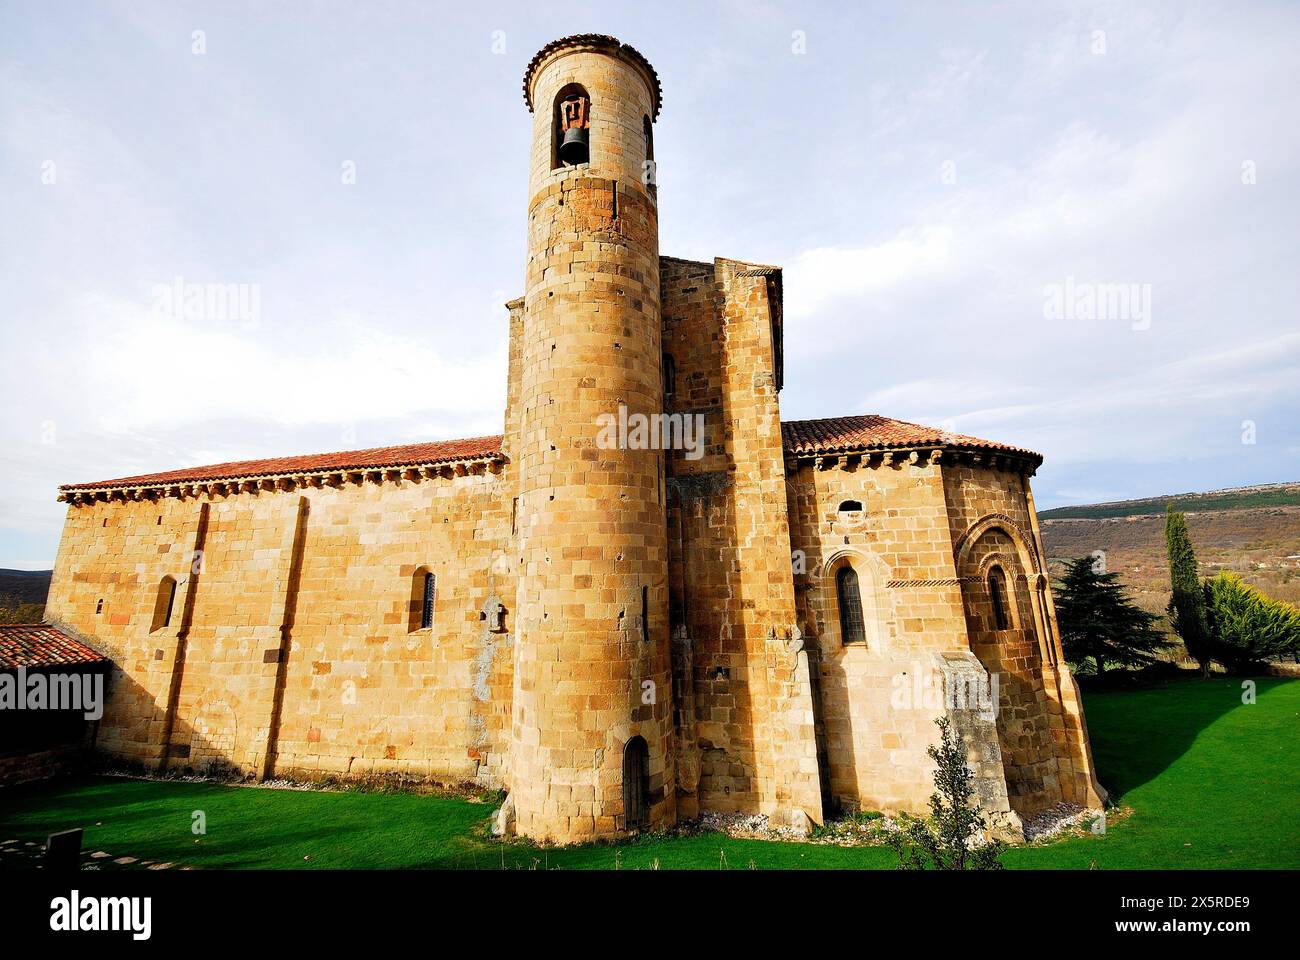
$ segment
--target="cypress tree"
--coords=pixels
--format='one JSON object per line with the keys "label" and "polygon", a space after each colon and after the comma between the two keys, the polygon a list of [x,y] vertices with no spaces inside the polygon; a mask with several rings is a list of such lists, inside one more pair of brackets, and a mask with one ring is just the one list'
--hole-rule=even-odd
{"label": "cypress tree", "polygon": [[1168,614],[1172,627],[1183,643],[1189,655],[1199,663],[1203,676],[1209,677],[1212,657],[1212,643],[1204,603],[1204,593],[1199,577],[1197,562],[1184,514],[1174,510],[1172,503],[1168,503],[1165,524],[1165,535],[1171,582],[1171,595],[1168,606]]}

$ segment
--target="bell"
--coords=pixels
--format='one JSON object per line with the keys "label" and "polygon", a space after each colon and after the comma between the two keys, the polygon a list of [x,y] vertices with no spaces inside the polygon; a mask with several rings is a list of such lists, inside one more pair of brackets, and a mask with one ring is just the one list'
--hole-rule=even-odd
{"label": "bell", "polygon": [[565,131],[559,150],[559,156],[562,162],[568,165],[574,165],[587,162],[589,158],[588,141],[588,130],[583,127],[573,126]]}

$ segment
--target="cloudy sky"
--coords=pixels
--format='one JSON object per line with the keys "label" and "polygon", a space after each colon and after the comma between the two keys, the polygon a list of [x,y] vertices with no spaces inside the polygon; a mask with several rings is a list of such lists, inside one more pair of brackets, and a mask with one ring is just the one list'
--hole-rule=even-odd
{"label": "cloudy sky", "polygon": [[[522,293],[528,121],[519,86],[525,62],[545,41],[574,32],[610,32],[639,48],[659,70],[666,94],[656,137],[663,253],[698,259],[727,256],[786,267],[786,419],[875,412],[1032,447],[1048,458],[1034,484],[1040,507],[1300,478],[1299,136],[1294,99],[1300,87],[1300,6],[1293,3],[712,3],[558,4],[77,2],[0,0],[0,402],[0,567],[50,567],[63,520],[55,486],[186,465],[500,432],[505,389],[505,300]],[[244,285],[247,310],[186,312],[162,292],[176,285]]]}

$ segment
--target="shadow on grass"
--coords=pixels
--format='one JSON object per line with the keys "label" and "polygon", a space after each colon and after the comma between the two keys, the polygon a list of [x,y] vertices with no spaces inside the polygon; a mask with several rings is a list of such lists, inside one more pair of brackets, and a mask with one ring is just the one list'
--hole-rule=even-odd
{"label": "shadow on grass", "polygon": [[[84,777],[0,790],[0,840],[43,841],[49,831],[80,826],[86,830],[84,849],[209,869],[717,869],[891,868],[897,864],[891,850],[730,838],[714,833],[643,837],[622,843],[545,850],[522,841],[500,843],[486,839],[482,828],[493,806],[457,797],[341,791],[299,791],[109,777]],[[1015,868],[1187,869],[1300,866],[1300,844],[1294,812],[1300,792],[1300,757],[1293,729],[1300,710],[1300,681],[1256,678],[1257,706],[1242,706],[1241,679],[1196,678],[1140,689],[1083,691],[1100,778],[1131,811],[1103,834],[1009,851],[1006,863]],[[192,834],[193,812],[203,811],[207,833]]]}
{"label": "shadow on grass", "polygon": [[1125,794],[1154,780],[1186,754],[1202,732],[1242,704],[1242,680],[1254,682],[1258,698],[1287,681],[1276,678],[1246,678],[1179,676],[1138,687],[1102,689],[1083,687],[1082,696],[1099,780],[1110,792],[1112,801],[1118,802]]}

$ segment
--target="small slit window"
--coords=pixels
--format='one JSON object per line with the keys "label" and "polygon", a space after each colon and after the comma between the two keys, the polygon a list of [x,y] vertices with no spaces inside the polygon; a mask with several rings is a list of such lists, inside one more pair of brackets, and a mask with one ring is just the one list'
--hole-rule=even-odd
{"label": "small slit window", "polygon": [[423,577],[421,613],[420,625],[422,629],[430,629],[433,625],[433,616],[436,587],[435,575],[430,572],[426,572]]}
{"label": "small slit window", "polygon": [[657,180],[657,166],[654,158],[653,129],[649,116],[643,116],[644,158],[642,179],[644,185],[652,196],[656,194]]}
{"label": "small slit window", "polygon": [[159,585],[156,597],[151,627],[151,633],[168,627],[171,623],[177,586],[176,580],[171,575],[163,578]]}
{"label": "small slit window", "polygon": [[1001,567],[995,566],[989,570],[987,578],[988,591],[993,614],[994,628],[1000,631],[1006,630],[1010,628],[1009,614],[1007,604],[1007,594],[1005,574]]}
{"label": "small slit window", "polygon": [[648,618],[648,587],[643,585],[641,593],[641,625],[642,641],[648,643],[649,639]]}
{"label": "small slit window", "polygon": [[97,615],[101,614],[103,610],[104,602],[103,598],[99,598],[97,602],[95,612]]}
{"label": "small slit window", "polygon": [[426,567],[421,567],[415,573],[412,579],[410,601],[409,632],[432,629],[436,594],[436,575]]}
{"label": "small slit window", "polygon": [[675,394],[676,386],[676,376],[675,361],[671,354],[664,353],[662,359],[662,367],[663,389],[665,398],[671,397]]}
{"label": "small slit window", "polygon": [[852,567],[845,565],[836,572],[836,591],[842,644],[865,643],[865,632],[861,598],[857,573]]}

